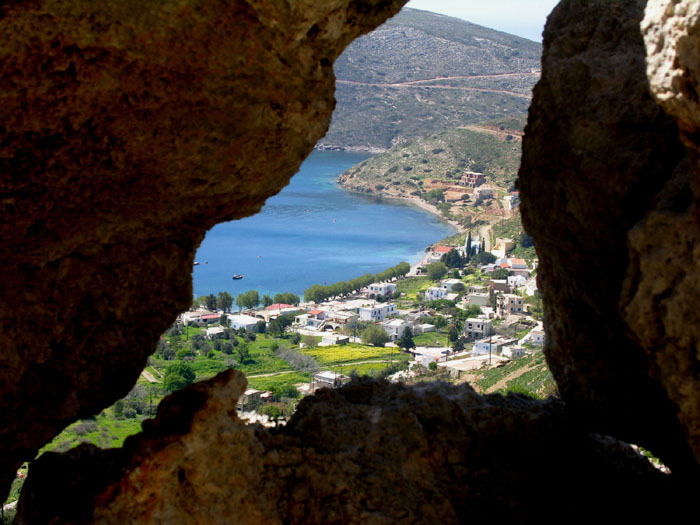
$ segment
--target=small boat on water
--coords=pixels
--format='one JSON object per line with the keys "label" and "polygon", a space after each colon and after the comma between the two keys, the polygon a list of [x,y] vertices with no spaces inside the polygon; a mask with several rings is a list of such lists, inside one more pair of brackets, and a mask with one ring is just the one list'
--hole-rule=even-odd
{"label": "small boat on water", "polygon": [[234,280],[239,280],[244,278],[244,274],[236,274],[231,278]]}

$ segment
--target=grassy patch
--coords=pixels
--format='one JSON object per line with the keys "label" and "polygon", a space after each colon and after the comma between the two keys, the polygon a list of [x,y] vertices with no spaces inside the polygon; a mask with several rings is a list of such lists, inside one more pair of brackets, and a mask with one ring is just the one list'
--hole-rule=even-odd
{"label": "grassy patch", "polygon": [[253,378],[248,378],[248,388],[254,388],[260,390],[270,390],[276,386],[284,386],[289,385],[293,386],[300,383],[309,383],[311,378],[309,373],[292,372],[273,376]]}
{"label": "grassy patch", "polygon": [[427,332],[414,336],[413,339],[414,343],[418,346],[431,347],[444,347],[448,346],[448,339],[447,335],[442,333],[436,332]]}
{"label": "grassy patch", "polygon": [[325,347],[307,348],[302,349],[301,352],[312,357],[321,365],[327,365],[359,361],[379,359],[389,359],[392,354],[397,355],[398,351],[396,348],[386,347],[378,347],[368,346],[356,343],[351,343],[344,345],[334,345]]}
{"label": "grassy patch", "polygon": [[397,282],[397,291],[401,293],[405,293],[407,299],[417,300],[416,295],[417,292],[427,290],[433,283],[426,277],[410,277],[405,279],[404,279]]}

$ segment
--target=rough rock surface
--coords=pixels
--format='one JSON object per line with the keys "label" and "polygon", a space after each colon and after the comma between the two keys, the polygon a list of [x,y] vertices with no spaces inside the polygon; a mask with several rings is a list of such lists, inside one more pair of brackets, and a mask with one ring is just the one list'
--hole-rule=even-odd
{"label": "rough rock surface", "polygon": [[[367,379],[334,391],[327,390],[304,400],[288,425],[275,434],[242,424],[236,417],[235,402],[246,386],[242,374],[230,370],[207,382],[196,384],[162,402],[157,418],[145,426],[144,432],[127,440],[123,450],[99,452],[90,446],[64,454],[47,454],[33,464],[19,510],[20,523],[69,522],[130,523],[180,523],[185,515],[191,523],[385,523],[532,522],[589,523],[605,511],[607,519],[647,519],[675,504],[670,477],[654,469],[647,460],[619,441],[585,433],[564,411],[559,401],[538,401],[521,396],[478,396],[470,387],[430,383],[410,388]],[[663,505],[638,505],[638,501],[660,501]]]}
{"label": "rough rock surface", "polygon": [[284,186],[327,128],[334,105],[332,62],[353,38],[372,29],[401,7],[403,0],[351,0],[241,1],[185,0],[98,2],[90,0],[36,0],[28,2],[3,2],[0,8],[0,235],[0,261],[0,393],[3,423],[0,427],[0,493],[5,494],[17,466],[74,419],[96,413],[129,391],[160,335],[191,302],[191,266],[195,250],[207,230],[218,222],[250,215]]}
{"label": "rough rock surface", "polygon": [[651,96],[646,74],[645,47],[640,30],[644,1],[563,1],[550,16],[545,32],[542,78],[535,90],[526,133],[519,181],[524,224],[534,239],[540,257],[539,280],[543,292],[547,331],[546,356],[566,405],[592,428],[650,448],[678,473],[698,469],[692,453],[698,454],[697,337],[697,213],[688,181],[697,177],[697,164],[689,159],[676,125]]}

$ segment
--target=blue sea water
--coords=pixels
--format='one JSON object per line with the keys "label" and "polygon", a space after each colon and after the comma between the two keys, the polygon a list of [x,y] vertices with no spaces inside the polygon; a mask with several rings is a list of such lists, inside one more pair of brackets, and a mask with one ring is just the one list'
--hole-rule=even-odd
{"label": "blue sea water", "polygon": [[[208,232],[197,252],[195,260],[201,263],[193,268],[193,284],[195,297],[226,290],[233,295],[252,289],[258,290],[260,295],[291,292],[301,295],[311,285],[347,280],[366,273],[377,273],[402,261],[418,262],[429,244],[454,233],[454,228],[427,212],[403,202],[386,200],[347,191],[337,186],[336,179],[343,171],[367,158],[366,154],[329,151],[314,151],[305,161],[288,186],[267,201],[260,213],[252,217],[217,225]],[[244,280],[232,280],[233,274],[245,274]]]}

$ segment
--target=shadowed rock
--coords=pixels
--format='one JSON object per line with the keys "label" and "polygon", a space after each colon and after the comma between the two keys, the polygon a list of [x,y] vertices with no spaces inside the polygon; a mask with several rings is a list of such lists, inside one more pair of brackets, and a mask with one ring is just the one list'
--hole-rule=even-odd
{"label": "shadowed rock", "polygon": [[403,0],[341,0],[280,2],[191,0],[96,2],[89,0],[54,1],[38,0],[24,3],[9,2],[0,7],[0,170],[3,174],[0,189],[0,282],[0,391],[3,419],[0,435],[0,493],[5,494],[17,466],[72,421],[98,412],[128,392],[162,333],[191,302],[191,267],[195,250],[208,229],[222,221],[250,216],[286,184],[327,128],[334,105],[333,61],[353,38],[372,29],[401,7]]}
{"label": "shadowed rock", "polygon": [[[658,471],[627,445],[609,438],[585,433],[556,400],[538,401],[518,395],[478,396],[470,387],[431,383],[410,387],[366,379],[304,399],[289,424],[276,433],[245,425],[236,418],[235,404],[247,384],[240,372],[228,371],[207,382],[198,383],[162,401],[156,420],[146,423],[144,433],[128,438],[123,450],[99,452],[92,446],[62,454],[46,454],[33,465],[18,511],[22,523],[40,522],[175,523],[183,521],[206,523],[449,523],[490,521],[589,523],[604,512],[608,518],[645,519],[669,512],[667,507],[676,502],[670,477]],[[639,501],[658,501],[662,504],[638,505]]]}

